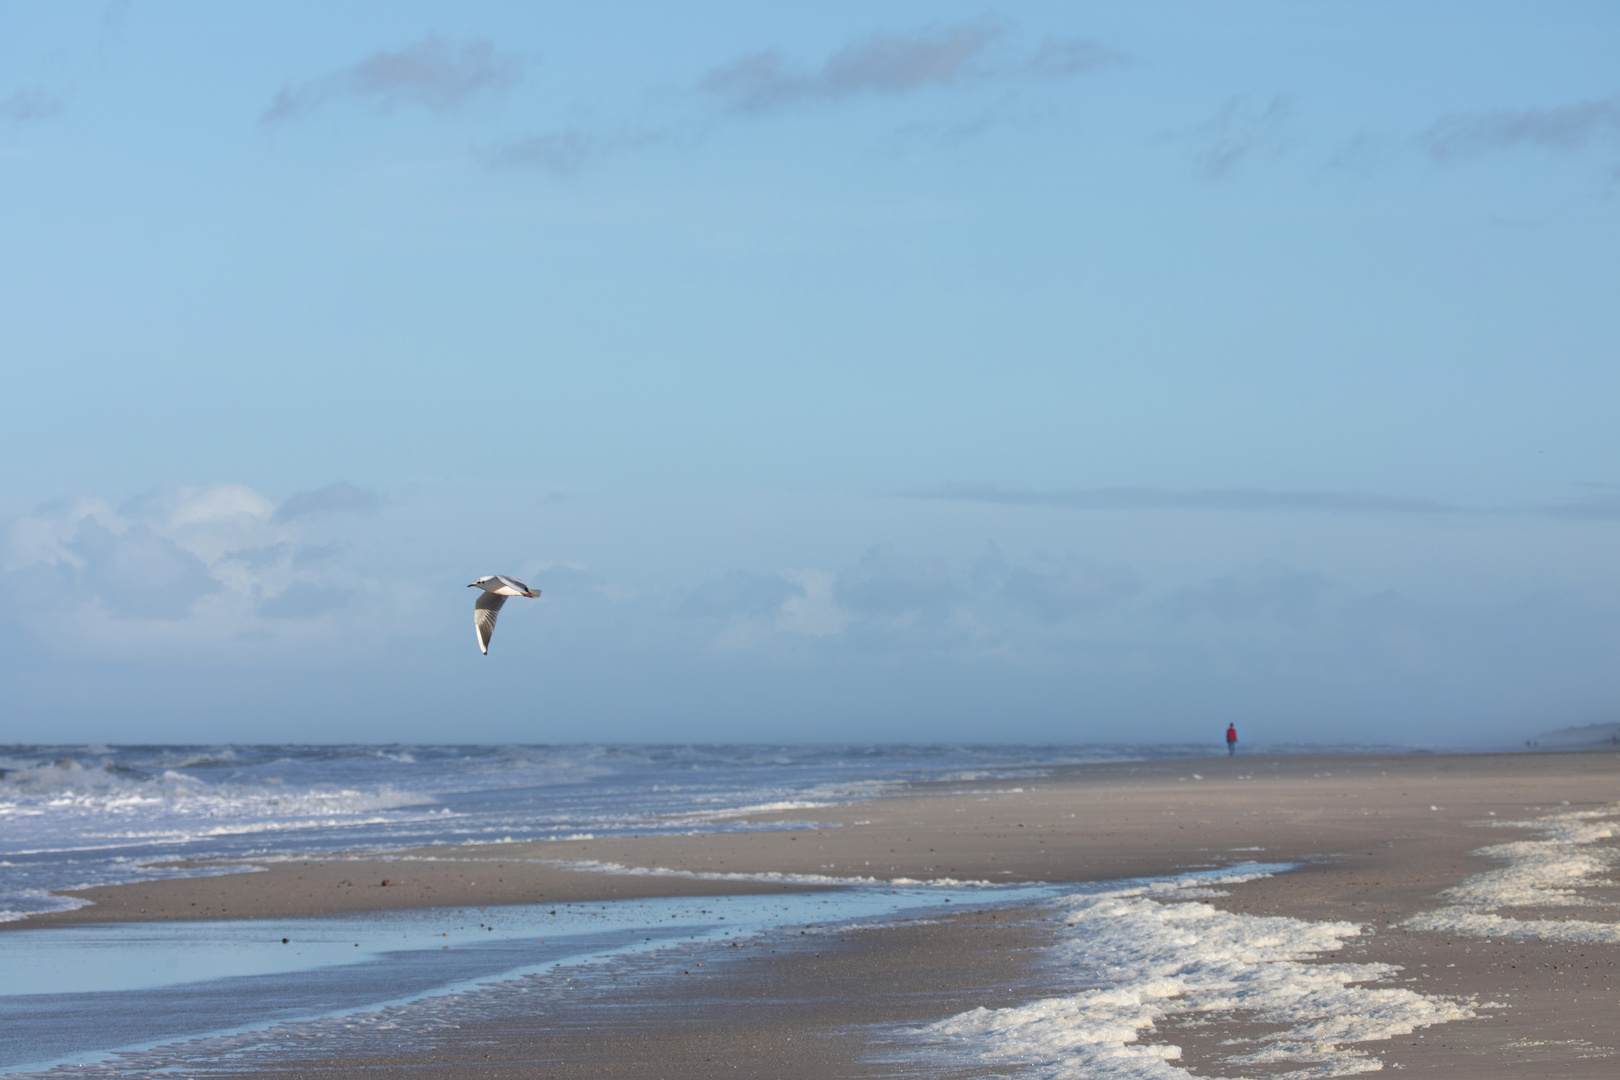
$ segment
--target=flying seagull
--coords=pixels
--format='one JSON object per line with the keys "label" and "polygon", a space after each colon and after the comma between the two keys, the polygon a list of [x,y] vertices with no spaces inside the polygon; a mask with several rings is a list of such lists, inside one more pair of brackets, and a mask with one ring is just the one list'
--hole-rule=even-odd
{"label": "flying seagull", "polygon": [[476,599],[474,616],[476,637],[482,653],[487,655],[488,645],[500,610],[509,596],[538,597],[541,590],[534,590],[516,578],[504,575],[493,575],[480,578],[468,586],[478,588],[482,590]]}

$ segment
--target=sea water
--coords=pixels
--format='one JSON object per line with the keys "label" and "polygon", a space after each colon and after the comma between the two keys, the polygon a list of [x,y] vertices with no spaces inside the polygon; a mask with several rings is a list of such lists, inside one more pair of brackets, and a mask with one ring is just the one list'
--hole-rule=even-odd
{"label": "sea water", "polygon": [[692,958],[695,949],[756,939],[786,925],[822,932],[842,924],[959,908],[964,903],[1029,903],[1060,891],[1050,885],[1025,887],[854,889],[806,894],[664,898],[562,904],[427,909],[305,919],[79,925],[0,934],[0,1074],[59,1069],[58,1075],[136,1074],[173,1068],[250,1046],[279,1052],[318,1046],[335,1030],[375,1036],[399,1024],[419,1032],[496,1016],[517,995],[633,954],[698,967],[709,955]]}
{"label": "sea water", "polygon": [[0,921],[73,906],[78,901],[49,895],[58,890],[205,873],[176,865],[182,860],[296,856],[340,850],[390,850],[434,844],[792,827],[756,825],[739,820],[751,812],[781,811],[807,822],[829,805],[899,792],[912,782],[955,779],[1014,781],[1068,763],[1142,760],[1207,754],[1210,748],[1193,746],[268,746],[37,746],[0,749]]}

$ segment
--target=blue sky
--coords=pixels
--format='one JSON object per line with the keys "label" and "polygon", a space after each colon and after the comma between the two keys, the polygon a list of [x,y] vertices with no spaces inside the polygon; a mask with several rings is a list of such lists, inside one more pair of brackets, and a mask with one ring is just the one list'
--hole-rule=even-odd
{"label": "blue sky", "polygon": [[[1196,740],[1234,720],[1257,741],[1509,742],[1620,711],[1619,275],[1620,15],[1611,5],[824,4],[792,12],[762,5],[287,4],[261,7],[131,3],[0,7],[0,681],[0,740]],[[545,597],[508,606],[487,659],[473,645],[467,581],[493,571],[524,575]]]}

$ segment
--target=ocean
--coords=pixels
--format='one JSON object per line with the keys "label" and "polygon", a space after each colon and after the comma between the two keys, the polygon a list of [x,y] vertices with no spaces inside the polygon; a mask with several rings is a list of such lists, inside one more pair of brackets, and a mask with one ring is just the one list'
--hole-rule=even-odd
{"label": "ocean", "polygon": [[740,818],[765,810],[800,812],[811,822],[818,807],[900,791],[915,782],[959,779],[1016,780],[1064,764],[1202,756],[1214,748],[1194,745],[993,746],[917,745],[587,745],[494,745],[14,746],[0,751],[0,921],[71,907],[78,902],[49,894],[58,890],[195,874],[179,862],[217,857],[284,858],[329,851],[406,849],[425,845],[755,829]]}

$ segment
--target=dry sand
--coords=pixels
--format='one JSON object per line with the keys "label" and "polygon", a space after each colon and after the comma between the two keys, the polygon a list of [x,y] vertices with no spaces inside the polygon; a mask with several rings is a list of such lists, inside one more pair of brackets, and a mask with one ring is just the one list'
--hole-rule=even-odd
{"label": "dry sand", "polygon": [[[1363,923],[1372,931],[1346,945],[1347,958],[1400,965],[1393,985],[1504,1005],[1400,1039],[1366,1046],[1385,1065],[1450,1077],[1522,1076],[1528,1068],[1571,1077],[1620,1075],[1620,1031],[1615,1024],[1618,946],[1468,938],[1398,928],[1403,919],[1440,906],[1436,893],[1497,864],[1472,852],[1503,839],[1478,824],[1620,803],[1620,755],[1599,754],[1242,757],[1066,768],[1029,780],[924,785],[902,796],[775,815],[777,819],[814,817],[818,826],[763,832],[428,848],[381,859],[357,853],[324,861],[272,864],[264,872],[86,890],[95,906],[11,926],[131,919],[278,917],[414,906],[459,906],[776,890],[800,885],[580,870],[584,862],[713,874],[816,874],[844,877],[1081,882],[1163,874],[1254,859],[1305,864],[1298,870],[1232,887],[1216,906],[1242,912]],[[700,976],[633,970],[638,960],[586,973],[527,1015],[444,1033],[402,1059],[377,1046],[314,1062],[276,1061],[279,1076],[403,1070],[422,1076],[694,1077],[699,1076],[948,1076],[935,1059],[896,1042],[896,1026],[925,1023],[980,1005],[995,1007],[1050,996],[1057,976],[1041,960],[1056,928],[1044,909],[1025,912],[966,912],[944,922],[874,928],[806,943],[785,938],[754,950],[711,948]],[[1183,1046],[1183,1067],[1201,1076],[1243,1075],[1223,1065],[1221,1042],[1242,1028],[1236,1020],[1211,1027],[1166,1026],[1152,1037]],[[1582,908],[1581,919],[1614,922],[1615,907]]]}

